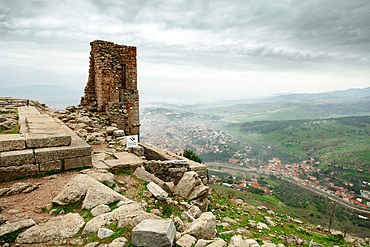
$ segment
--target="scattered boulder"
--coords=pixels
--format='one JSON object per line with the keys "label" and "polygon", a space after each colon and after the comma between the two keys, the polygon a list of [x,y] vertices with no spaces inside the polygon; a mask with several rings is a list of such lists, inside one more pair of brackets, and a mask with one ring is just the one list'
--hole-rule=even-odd
{"label": "scattered boulder", "polygon": [[238,223],[236,221],[228,217],[224,217],[223,220],[224,222],[231,223]]}
{"label": "scattered boulder", "polygon": [[277,226],[276,225],[276,223],[272,221],[270,217],[266,216],[265,215],[264,219],[267,223],[268,224],[273,227]]}
{"label": "scattered boulder", "polygon": [[6,196],[18,194],[20,193],[29,187],[32,186],[31,184],[27,183],[20,182],[18,183],[13,184],[5,194]]}
{"label": "scattered boulder", "polygon": [[208,247],[226,247],[227,245],[227,244],[223,239],[219,238],[217,239],[209,245],[206,246]]}
{"label": "scattered boulder", "polygon": [[117,130],[119,129],[116,127],[110,126],[106,128],[106,131],[108,135],[113,135],[113,133],[116,129]]}
{"label": "scattered boulder", "polygon": [[28,228],[34,226],[36,223],[31,219],[26,219],[28,220],[23,220],[14,222],[7,224],[2,224],[0,227],[0,237],[12,232],[19,231],[17,230]]}
{"label": "scattered boulder", "polygon": [[148,219],[150,220],[145,220],[138,224],[132,231],[132,242],[135,246],[154,247],[172,247],[174,242],[175,237],[176,229],[172,220],[170,219]]}
{"label": "scattered boulder", "polygon": [[190,224],[188,228],[184,233],[185,234],[189,234],[197,238],[198,239],[212,239],[215,237],[216,233],[216,219],[214,215],[210,212],[204,212],[206,213],[202,213],[200,217]]}
{"label": "scattered boulder", "polygon": [[3,215],[0,214],[0,225],[7,221],[7,217]]}
{"label": "scattered boulder", "polygon": [[110,207],[106,205],[102,204],[99,205],[90,211],[91,214],[95,217],[99,215],[107,213],[111,211]]}
{"label": "scattered boulder", "polygon": [[123,247],[127,245],[128,241],[126,238],[122,237],[118,238],[117,238],[112,241],[113,242],[109,244],[108,247]]}
{"label": "scattered boulder", "polygon": [[151,213],[160,217],[162,216],[162,212],[158,209],[151,209],[150,212]]}
{"label": "scattered boulder", "polygon": [[50,218],[48,222],[35,226],[34,226],[19,234],[16,240],[17,243],[36,243],[45,242],[49,241],[53,239],[64,239],[72,237],[82,228],[85,223],[83,219],[79,214],[75,213],[75,214],[70,213],[64,216],[59,216],[54,218]]}
{"label": "scattered boulder", "polygon": [[102,183],[107,185],[111,187],[114,185],[114,175],[111,173],[107,172],[103,173],[104,172],[99,172],[92,170],[88,171],[87,170],[86,175],[87,175]]}
{"label": "scattered boulder", "polygon": [[191,194],[195,187],[201,184],[201,180],[198,178],[198,174],[196,172],[192,171],[188,172],[185,172],[183,176],[175,188],[175,193],[181,196],[182,197],[187,199],[190,194]]}
{"label": "scattered boulder", "polygon": [[303,224],[303,222],[297,219],[293,219],[293,222],[297,224]]}
{"label": "scattered boulder", "polygon": [[181,215],[184,219],[192,222],[195,221],[195,218],[188,213],[189,212],[184,211]]}
{"label": "scattered boulder", "polygon": [[188,234],[183,235],[180,239],[176,241],[177,246],[182,247],[192,247],[197,241],[197,239],[192,236]]}
{"label": "scattered boulder", "polygon": [[202,184],[201,184],[197,186],[196,186],[187,198],[188,200],[192,200],[201,196],[205,194],[208,194],[209,190],[209,187]]}
{"label": "scattered boulder", "polygon": [[270,216],[271,217],[275,217],[275,212],[271,210],[268,210],[267,212]]}
{"label": "scattered boulder", "polygon": [[263,229],[270,230],[270,229],[265,223],[259,222],[258,222],[256,227],[258,227],[256,228],[262,230]]}
{"label": "scattered boulder", "polygon": [[147,186],[148,189],[151,194],[153,194],[153,196],[160,200],[165,200],[169,194],[165,191],[155,183],[154,182],[150,182]]}
{"label": "scattered boulder", "polygon": [[106,228],[100,228],[98,231],[98,232],[97,236],[101,239],[107,238],[108,237],[114,234],[114,231],[111,230]]}
{"label": "scattered boulder", "polygon": [[258,242],[256,240],[252,239],[247,239],[244,241],[247,246],[259,246]]}
{"label": "scattered boulder", "polygon": [[232,200],[236,205],[240,205],[239,206],[243,204],[245,202],[241,199],[234,199]]}
{"label": "scattered boulder", "polygon": [[192,205],[187,212],[190,215],[194,218],[196,219],[199,218],[202,213],[202,212],[199,208],[198,206],[194,205]]}
{"label": "scattered boulder", "polygon": [[121,228],[125,225],[130,224],[134,226],[141,222],[142,220],[147,219],[160,219],[160,217],[150,213],[146,213],[141,203],[135,202],[130,203],[122,205],[118,208],[109,213],[103,214],[96,217],[87,222],[84,228],[82,233],[83,235],[92,233],[97,232],[99,228],[106,227],[114,223],[118,222],[117,228]]}
{"label": "scattered boulder", "polygon": [[123,196],[106,186],[102,184],[96,180],[84,174],[79,174],[73,178],[65,185],[60,193],[53,199],[53,203],[60,205],[67,205],[75,203],[83,199],[84,198],[82,205],[82,209],[89,209],[97,205],[102,204],[107,204],[112,203],[119,200],[129,200]]}
{"label": "scattered boulder", "polygon": [[248,247],[248,245],[243,241],[245,240],[243,240],[241,235],[235,235],[231,237],[230,242],[228,247]]}
{"label": "scattered boulder", "polygon": [[122,130],[117,130],[113,131],[113,136],[116,137],[121,137],[125,136],[125,132]]}
{"label": "scattered boulder", "polygon": [[331,235],[341,238],[344,238],[344,233],[340,231],[333,229],[330,230]]}

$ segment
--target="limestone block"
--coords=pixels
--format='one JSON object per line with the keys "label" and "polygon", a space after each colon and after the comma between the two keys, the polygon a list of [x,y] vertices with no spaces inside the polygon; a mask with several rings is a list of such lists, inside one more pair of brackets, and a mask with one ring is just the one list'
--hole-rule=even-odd
{"label": "limestone block", "polygon": [[201,184],[201,182],[198,177],[198,175],[196,172],[192,171],[190,172],[186,172],[175,188],[175,193],[185,198],[189,198],[188,197],[196,186]]}
{"label": "limestone block", "polygon": [[142,165],[143,164],[143,160],[142,160],[135,155],[130,153],[124,152],[117,152],[113,155],[118,159],[116,160],[104,160],[104,163],[109,166],[110,169],[114,170],[118,170],[130,168],[130,170],[134,171],[138,167]]}
{"label": "limestone block", "polygon": [[109,244],[108,247],[123,247],[127,246],[128,242],[128,240],[126,238],[122,237],[118,238],[117,238],[112,241],[113,242]]}
{"label": "limestone block", "polygon": [[78,233],[78,232],[83,226],[85,222],[81,216],[77,213],[69,213],[68,215],[50,218],[46,223],[42,223],[39,225],[34,226],[19,234],[16,240],[17,243],[34,243],[45,242],[49,241],[53,239],[64,239],[69,238],[73,236]]}
{"label": "limestone block", "polygon": [[34,159],[34,155],[32,150],[21,150],[19,151],[15,151],[1,152],[0,155],[0,167],[13,166],[19,166],[27,164],[33,164],[35,160]]}
{"label": "limestone block", "polygon": [[85,157],[80,157],[69,159],[64,159],[64,169],[67,170],[79,168],[86,167],[91,167],[92,165],[92,160],[91,156],[83,156]]}
{"label": "limestone block", "polygon": [[10,224],[4,224],[0,226],[0,237],[5,235],[6,234],[17,231],[21,229],[28,228],[35,225],[36,223],[31,219],[26,219],[28,220],[24,220],[8,223]]}
{"label": "limestone block", "polygon": [[242,238],[242,236],[240,235],[236,235],[232,236],[230,240],[229,247],[247,247],[250,246],[246,244]]}
{"label": "limestone block", "polygon": [[35,149],[35,156],[36,162],[45,162],[55,160],[69,159],[74,158],[87,156],[91,156],[91,146],[85,143],[81,143],[71,141],[73,143],[69,146],[55,147],[45,148]]}
{"label": "limestone block", "polygon": [[205,212],[207,213],[202,213],[202,215],[197,219],[189,225],[188,229],[183,233],[188,234],[189,234],[197,238],[198,239],[212,239],[215,237],[216,233],[216,219],[214,215],[210,212]]}
{"label": "limestone block", "polygon": [[123,130],[117,130],[119,129],[113,131],[113,136],[116,137],[121,137],[125,136],[125,134]]}
{"label": "limestone block", "polygon": [[190,235],[186,234],[176,241],[177,246],[182,247],[191,247],[196,243],[197,239]]}
{"label": "limestone block", "polygon": [[202,212],[199,208],[198,206],[194,205],[192,205],[187,212],[190,215],[194,218],[196,219],[199,218],[202,213]]}
{"label": "limestone block", "polygon": [[187,212],[185,210],[181,215],[184,219],[192,222],[195,221],[195,218]]}
{"label": "limestone block", "polygon": [[40,172],[57,171],[63,170],[62,169],[62,160],[54,160],[56,161],[51,161],[40,163],[39,168],[40,168]]}
{"label": "limestone block", "polygon": [[115,130],[119,130],[117,129],[119,128],[110,126],[106,128],[106,129],[108,135],[113,135],[113,133]]}
{"label": "limestone block", "polygon": [[133,175],[134,175],[138,178],[150,183],[151,182],[153,182],[157,184],[161,187],[163,187],[164,182],[158,178],[156,177],[152,174],[146,171],[144,167],[138,167],[135,171]]}
{"label": "limestone block", "polygon": [[165,200],[169,194],[165,191],[159,186],[155,183],[154,182],[150,182],[147,186],[148,190],[153,194],[153,196],[160,200]]}
{"label": "limestone block", "polygon": [[25,134],[26,140],[26,144],[27,148],[36,148],[49,147],[66,146],[70,145],[71,141],[71,136],[64,132],[60,132],[62,133],[52,134],[31,134],[29,133]]}
{"label": "limestone block", "polygon": [[170,219],[161,219],[155,220],[151,219],[149,220],[145,220],[138,224],[132,231],[132,242],[135,246],[154,247],[172,247],[174,242],[176,230],[173,221]]}
{"label": "limestone block", "polygon": [[90,211],[91,214],[95,217],[99,215],[107,213],[111,211],[110,207],[106,205],[102,204],[99,205]]}
{"label": "limestone block", "polygon": [[98,232],[97,236],[101,239],[107,238],[108,237],[114,234],[114,231],[111,230],[106,228],[100,228],[98,231]]}
{"label": "limestone block", "polygon": [[0,137],[0,152],[15,150],[20,150],[25,149],[25,140],[24,136],[15,134],[1,134]]}
{"label": "limestone block", "polygon": [[86,174],[87,175],[95,179],[104,184],[106,184],[111,187],[114,185],[114,175],[112,173],[106,172],[98,172],[94,170],[89,170],[91,171],[87,171]]}
{"label": "limestone block", "polygon": [[107,204],[112,203],[119,200],[126,200],[127,198],[119,194],[113,190],[94,179],[84,174],[79,174],[73,178],[65,185],[60,193],[53,199],[53,203],[60,205],[67,205],[72,204],[84,199],[82,206],[83,209],[88,209],[92,208],[97,205],[102,204]]}
{"label": "limestone block", "polygon": [[193,189],[193,190],[188,197],[188,200],[192,200],[201,196],[208,193],[209,191],[209,187],[202,184],[197,186]]}
{"label": "limestone block", "polygon": [[10,181],[20,177],[27,176],[31,176],[35,175],[39,173],[39,166],[37,165],[32,164],[28,164],[26,165],[14,166],[0,167],[0,180]]}
{"label": "limestone block", "polygon": [[277,226],[276,225],[276,223],[272,221],[270,217],[265,216],[264,219],[267,223],[273,227]]}
{"label": "limestone block", "polygon": [[209,247],[226,247],[227,245],[227,241],[226,243],[223,239],[219,238],[218,238],[209,245],[206,246]]}

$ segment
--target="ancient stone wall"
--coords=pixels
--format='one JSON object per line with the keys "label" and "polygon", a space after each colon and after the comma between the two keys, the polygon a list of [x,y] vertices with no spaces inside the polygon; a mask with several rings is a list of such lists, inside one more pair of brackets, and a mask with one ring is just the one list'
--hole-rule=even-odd
{"label": "ancient stone wall", "polygon": [[139,96],[137,88],[137,58],[136,47],[115,44],[107,41],[95,40],[91,44],[89,76],[87,84],[85,88],[85,94],[81,102],[85,109],[92,111],[101,111],[106,112],[112,122],[117,124],[118,128],[124,130],[126,135],[139,135]]}

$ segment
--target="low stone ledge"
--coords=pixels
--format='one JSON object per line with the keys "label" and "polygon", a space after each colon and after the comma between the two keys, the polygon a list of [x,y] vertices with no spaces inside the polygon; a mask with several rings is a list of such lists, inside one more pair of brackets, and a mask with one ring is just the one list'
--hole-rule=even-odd
{"label": "low stone ledge", "polygon": [[139,143],[139,147],[140,145],[144,150],[144,154],[148,161],[149,160],[159,160],[163,161],[170,160],[187,160],[186,158],[175,154],[169,151],[158,148],[151,144],[145,143]]}
{"label": "low stone ledge", "polygon": [[24,149],[26,150],[13,151],[3,152],[0,153],[0,167],[14,166],[18,166],[26,164],[33,164],[35,161],[34,157],[33,150],[28,150]]}
{"label": "low stone ledge", "polygon": [[64,162],[64,167],[62,167],[66,170],[81,168],[86,167],[91,167],[92,165],[92,159],[91,154],[90,156],[78,157],[79,158],[65,159]]}
{"label": "low stone ledge", "polygon": [[16,150],[20,150],[25,149],[25,138],[23,135],[15,134],[1,134],[0,137],[0,152]]}
{"label": "low stone ledge", "polygon": [[0,181],[9,181],[14,180],[20,177],[34,176],[38,174],[39,172],[39,165],[31,164],[25,164],[27,165],[14,166],[0,167]]}
{"label": "low stone ledge", "polygon": [[39,168],[40,172],[58,171],[61,171],[62,169],[62,160],[53,160],[55,161],[50,161],[41,163],[39,164]]}
{"label": "low stone ledge", "polygon": [[35,158],[37,163],[41,162],[41,163],[54,160],[70,159],[75,158],[87,156],[91,156],[91,146],[90,146],[86,143],[80,139],[74,138],[72,138],[72,141],[70,146],[65,146],[55,147],[45,148],[35,149]]}
{"label": "low stone ledge", "polygon": [[26,144],[27,148],[33,148],[52,147],[63,146],[67,146],[71,144],[71,136],[64,132],[65,133],[50,134],[52,135],[46,134],[26,134]]}

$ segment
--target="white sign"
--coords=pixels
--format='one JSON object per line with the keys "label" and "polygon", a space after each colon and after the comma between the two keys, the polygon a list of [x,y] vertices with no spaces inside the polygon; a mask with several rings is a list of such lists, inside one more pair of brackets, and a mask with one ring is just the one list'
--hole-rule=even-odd
{"label": "white sign", "polygon": [[138,135],[132,135],[130,136],[126,136],[126,140],[127,148],[134,147],[138,146]]}

